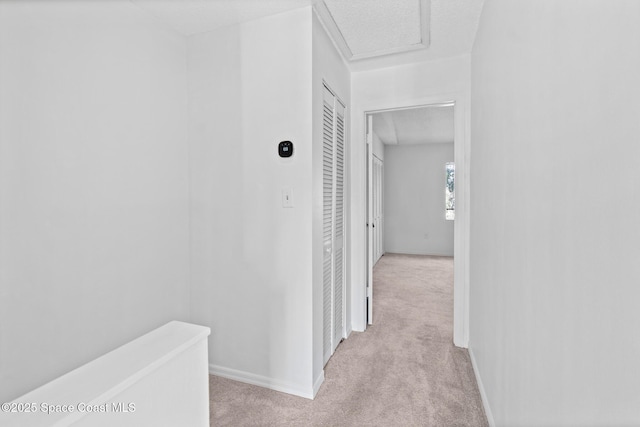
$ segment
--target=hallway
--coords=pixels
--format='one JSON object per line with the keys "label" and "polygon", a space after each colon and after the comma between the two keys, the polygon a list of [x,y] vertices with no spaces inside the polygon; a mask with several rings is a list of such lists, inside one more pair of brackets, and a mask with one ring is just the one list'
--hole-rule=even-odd
{"label": "hallway", "polygon": [[487,425],[467,350],[454,347],[452,343],[453,317],[453,258],[387,254],[380,259],[374,270],[374,324],[364,333],[353,332],[339,347],[325,368],[325,380],[314,401],[218,377],[210,376],[211,425],[321,425],[344,426],[368,425],[389,426],[483,426]]}

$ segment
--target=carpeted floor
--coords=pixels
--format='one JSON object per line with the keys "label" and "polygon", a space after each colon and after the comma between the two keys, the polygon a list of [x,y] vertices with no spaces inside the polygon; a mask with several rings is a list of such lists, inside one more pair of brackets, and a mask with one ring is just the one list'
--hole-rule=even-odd
{"label": "carpeted floor", "polygon": [[291,426],[488,426],[467,350],[452,345],[453,315],[453,258],[387,254],[380,259],[374,270],[374,324],[362,333],[353,332],[339,347],[325,368],[325,380],[314,401],[216,377],[210,376],[211,426],[283,425]]}

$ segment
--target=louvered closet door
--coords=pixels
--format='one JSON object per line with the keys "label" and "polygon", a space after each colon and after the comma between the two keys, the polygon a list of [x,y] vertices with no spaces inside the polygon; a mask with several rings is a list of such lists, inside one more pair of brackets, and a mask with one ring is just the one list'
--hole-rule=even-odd
{"label": "louvered closet door", "polygon": [[334,304],[334,334],[333,351],[343,337],[344,323],[344,307],[343,302],[344,280],[344,167],[345,135],[345,107],[337,101],[336,106],[335,159],[335,226],[334,249],[333,253],[334,257],[334,290],[333,294]]}
{"label": "louvered closet door", "polygon": [[323,102],[323,243],[324,247],[323,268],[323,310],[324,314],[323,325],[324,363],[326,363],[344,336],[344,278],[345,256],[344,252],[345,228],[344,200],[345,156],[345,106],[325,87]]}
{"label": "louvered closet door", "polygon": [[324,363],[328,361],[333,351],[333,323],[332,319],[333,309],[333,259],[332,254],[333,220],[333,189],[334,171],[333,167],[334,147],[334,96],[325,88],[323,104],[323,243],[324,247],[323,258],[323,341]]}

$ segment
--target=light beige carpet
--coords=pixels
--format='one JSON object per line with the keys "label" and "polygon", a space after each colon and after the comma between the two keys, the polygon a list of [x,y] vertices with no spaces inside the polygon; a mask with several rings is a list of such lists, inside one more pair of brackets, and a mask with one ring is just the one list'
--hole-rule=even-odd
{"label": "light beige carpet", "polygon": [[452,343],[453,317],[453,258],[386,254],[380,260],[374,270],[374,324],[362,333],[353,332],[339,347],[325,368],[325,381],[313,401],[217,377],[210,376],[211,426],[283,425],[290,426],[487,426],[486,421],[467,350],[454,347]]}

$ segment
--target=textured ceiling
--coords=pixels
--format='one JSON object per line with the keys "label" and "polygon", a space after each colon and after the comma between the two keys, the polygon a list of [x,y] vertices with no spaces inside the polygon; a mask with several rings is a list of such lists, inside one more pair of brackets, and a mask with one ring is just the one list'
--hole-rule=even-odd
{"label": "textured ceiling", "polygon": [[[428,29],[429,22],[422,22],[421,0],[348,0],[323,0],[327,8],[341,35],[354,56],[405,49],[423,43],[423,25],[425,34]],[[423,6],[428,7],[428,2],[423,2]]]}
{"label": "textured ceiling", "polygon": [[[482,10],[483,0],[396,0],[130,0],[130,1],[181,33],[191,35],[305,6],[315,5],[317,10],[320,5],[344,5],[347,18],[337,18],[336,26],[356,51],[383,51],[394,44],[402,43],[406,46],[421,46],[414,43],[417,39],[416,26],[416,2],[429,4],[429,30],[423,43],[429,46],[414,50],[371,58],[354,60],[349,63],[352,72],[422,61],[446,58],[470,53]],[[424,28],[421,37],[425,38]]]}
{"label": "textured ceiling", "polygon": [[[471,51],[477,30],[484,0],[431,0],[430,13],[430,43],[427,49],[417,50],[383,57],[364,59],[351,63],[350,67],[352,71],[357,71],[392,66],[414,62],[434,60],[469,54]],[[372,4],[377,0],[371,0]]]}
{"label": "textured ceiling", "polygon": [[384,144],[397,145],[403,145],[433,143],[445,143],[454,141],[454,106],[427,106],[426,107],[398,110],[373,114],[373,130]]}

